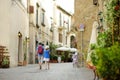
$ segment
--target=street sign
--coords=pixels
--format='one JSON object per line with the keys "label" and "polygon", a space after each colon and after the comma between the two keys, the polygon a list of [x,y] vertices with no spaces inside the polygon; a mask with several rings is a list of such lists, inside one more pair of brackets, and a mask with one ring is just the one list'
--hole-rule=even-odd
{"label": "street sign", "polygon": [[79,29],[81,30],[79,31],[84,31],[84,24],[80,24]]}

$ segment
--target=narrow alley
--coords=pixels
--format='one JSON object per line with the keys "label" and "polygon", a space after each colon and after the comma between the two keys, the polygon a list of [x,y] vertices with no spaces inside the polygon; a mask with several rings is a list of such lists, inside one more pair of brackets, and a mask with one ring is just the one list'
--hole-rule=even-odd
{"label": "narrow alley", "polygon": [[42,70],[40,70],[38,64],[35,64],[24,66],[12,68],[2,69],[0,69],[0,80],[93,80],[93,75],[92,71],[86,68],[73,68],[72,63],[52,63],[50,64],[50,68],[49,70],[45,70],[44,68],[44,64]]}

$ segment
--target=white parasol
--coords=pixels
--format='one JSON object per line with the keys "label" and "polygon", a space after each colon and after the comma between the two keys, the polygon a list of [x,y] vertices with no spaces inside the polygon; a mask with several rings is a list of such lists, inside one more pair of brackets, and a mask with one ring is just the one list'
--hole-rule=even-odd
{"label": "white parasol", "polygon": [[66,47],[60,47],[55,50],[59,51],[69,51],[70,49]]}
{"label": "white parasol", "polygon": [[70,52],[76,52],[78,50],[75,48],[70,48]]}

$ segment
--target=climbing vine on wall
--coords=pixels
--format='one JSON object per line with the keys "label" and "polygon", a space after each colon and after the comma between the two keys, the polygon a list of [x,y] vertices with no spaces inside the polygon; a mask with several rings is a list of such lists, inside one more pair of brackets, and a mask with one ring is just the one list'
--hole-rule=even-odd
{"label": "climbing vine on wall", "polygon": [[106,3],[106,16],[105,16],[108,26],[112,33],[112,39],[113,43],[116,41],[120,41],[120,0],[107,0]]}

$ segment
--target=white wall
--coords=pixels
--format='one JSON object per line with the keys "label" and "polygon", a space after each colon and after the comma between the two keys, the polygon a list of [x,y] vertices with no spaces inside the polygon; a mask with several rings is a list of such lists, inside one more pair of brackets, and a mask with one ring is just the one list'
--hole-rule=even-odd
{"label": "white wall", "polygon": [[[18,32],[20,31],[22,34],[22,42],[26,39],[24,38],[29,36],[28,32],[29,34],[28,30],[29,26],[28,28],[28,16],[26,12],[26,9],[22,6],[20,6],[22,5],[18,3],[20,2],[15,2],[15,1],[11,4],[10,11],[10,45],[11,59],[12,63],[10,64],[13,65],[17,64],[16,60],[17,61],[18,54],[17,56],[18,50],[17,46],[18,48]],[[22,53],[24,53],[23,50]]]}
{"label": "white wall", "polygon": [[[28,35],[29,31],[28,22],[28,16],[26,12],[26,10],[19,2],[15,0],[16,1],[12,0],[0,0],[0,27],[1,25],[0,30],[0,37],[1,35],[0,41],[0,45],[8,46],[7,47],[10,54],[10,64],[11,68],[13,66],[17,66],[18,62],[17,59],[18,61],[18,32],[20,31],[22,34],[22,39],[25,40],[25,36],[26,37],[30,36]],[[23,48],[22,51],[23,53]]]}
{"label": "white wall", "polygon": [[0,0],[0,45],[4,45],[8,47],[9,43],[9,38],[10,34],[9,36],[9,31],[10,21],[9,23],[10,17],[9,19],[10,15],[9,17],[10,13],[9,15],[10,9],[10,0]]}

